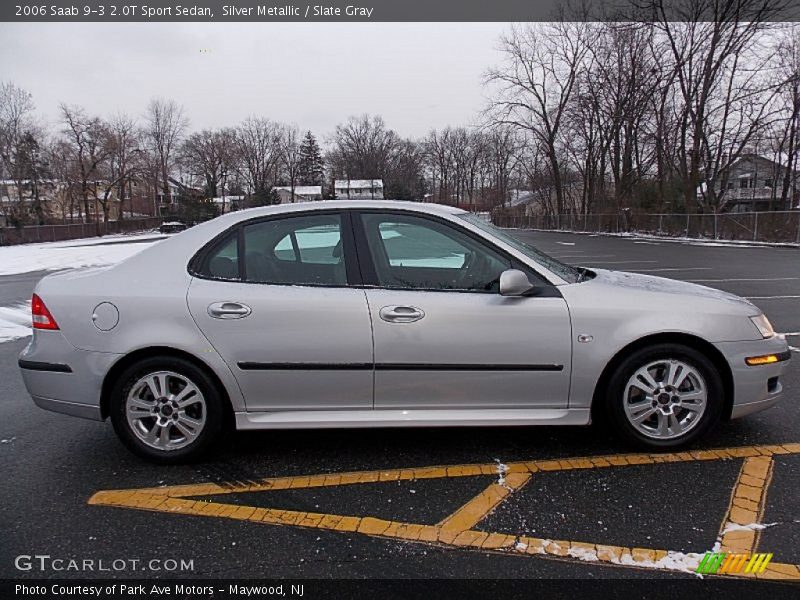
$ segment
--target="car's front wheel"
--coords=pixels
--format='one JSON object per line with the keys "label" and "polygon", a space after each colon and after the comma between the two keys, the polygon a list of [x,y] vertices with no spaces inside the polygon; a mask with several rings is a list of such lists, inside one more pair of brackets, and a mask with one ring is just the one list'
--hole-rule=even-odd
{"label": "car's front wheel", "polygon": [[214,383],[204,371],[188,361],[173,357],[152,357],[132,365],[123,372],[112,390],[110,415],[115,431],[125,445],[134,453],[149,460],[162,463],[176,463],[195,459],[202,455],[219,436],[224,420],[222,399]]}
{"label": "car's front wheel", "polygon": [[719,372],[710,360],[693,348],[677,344],[659,344],[636,351],[623,360],[610,379],[606,401],[606,411],[615,430],[625,439],[641,447],[649,449],[670,449],[687,444],[701,436],[719,421],[722,413],[724,388]]}

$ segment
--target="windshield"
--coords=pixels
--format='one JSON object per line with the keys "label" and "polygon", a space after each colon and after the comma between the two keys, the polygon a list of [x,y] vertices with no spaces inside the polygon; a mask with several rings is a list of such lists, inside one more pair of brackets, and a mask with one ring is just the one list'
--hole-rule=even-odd
{"label": "windshield", "polygon": [[583,274],[579,269],[562,263],[533,247],[512,236],[505,231],[488,222],[484,218],[472,213],[464,213],[457,216],[462,219],[479,228],[512,247],[543,266],[569,283],[575,283],[583,280]]}

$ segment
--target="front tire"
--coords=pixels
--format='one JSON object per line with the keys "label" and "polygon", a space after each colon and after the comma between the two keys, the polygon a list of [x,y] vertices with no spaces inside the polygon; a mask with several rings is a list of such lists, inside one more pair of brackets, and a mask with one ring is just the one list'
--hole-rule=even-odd
{"label": "front tire", "polygon": [[200,458],[220,436],[224,421],[224,404],[217,387],[207,373],[189,361],[179,358],[163,356],[149,358],[136,363],[126,369],[119,378],[112,389],[110,407],[110,417],[117,435],[128,449],[135,454],[151,461],[163,464],[186,462]]}
{"label": "front tire", "polygon": [[606,413],[613,428],[621,438],[641,448],[652,450],[672,449],[689,444],[703,435],[720,421],[723,407],[724,386],[719,372],[710,360],[693,348],[678,344],[659,344],[638,350],[624,359],[612,375],[605,400]]}

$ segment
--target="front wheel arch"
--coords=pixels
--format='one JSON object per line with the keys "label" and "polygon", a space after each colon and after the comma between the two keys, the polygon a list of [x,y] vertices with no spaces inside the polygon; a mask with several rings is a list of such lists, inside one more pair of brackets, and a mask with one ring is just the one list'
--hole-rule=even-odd
{"label": "front wheel arch", "polygon": [[722,418],[726,420],[730,418],[734,399],[734,387],[732,371],[728,362],[720,351],[711,343],[699,337],[690,334],[680,333],[660,333],[647,336],[632,342],[618,351],[605,367],[594,388],[591,411],[593,421],[603,420],[602,410],[604,394],[609,384],[611,378],[619,366],[628,356],[641,349],[658,344],[670,343],[684,345],[703,353],[713,364],[718,371],[723,383],[723,405]]}
{"label": "front wheel arch", "polygon": [[101,416],[104,421],[110,414],[111,393],[119,377],[128,367],[145,359],[160,356],[171,358],[179,358],[187,361],[203,371],[210,377],[222,399],[226,414],[225,428],[230,429],[234,428],[234,413],[228,393],[217,374],[207,364],[190,353],[169,347],[155,346],[136,350],[120,358],[108,371],[103,381],[100,400]]}

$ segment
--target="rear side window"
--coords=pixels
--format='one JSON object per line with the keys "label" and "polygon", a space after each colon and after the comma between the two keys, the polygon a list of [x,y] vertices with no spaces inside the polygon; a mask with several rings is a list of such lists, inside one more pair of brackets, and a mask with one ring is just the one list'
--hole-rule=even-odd
{"label": "rear side window", "polygon": [[303,285],[346,285],[347,281],[341,231],[341,219],[339,215],[310,215],[255,223],[244,228],[245,265],[246,280],[252,282]]}
{"label": "rear side window", "polygon": [[[197,270],[198,274],[207,278],[225,280],[241,280],[256,283],[295,285],[348,285],[342,239],[340,215],[309,215],[257,222],[236,230],[212,246]],[[239,234],[243,239],[243,255],[239,253]]]}
{"label": "rear side window", "polygon": [[208,278],[226,280],[239,280],[239,275],[238,236],[236,230],[215,243],[205,256],[197,270],[197,273]]}

